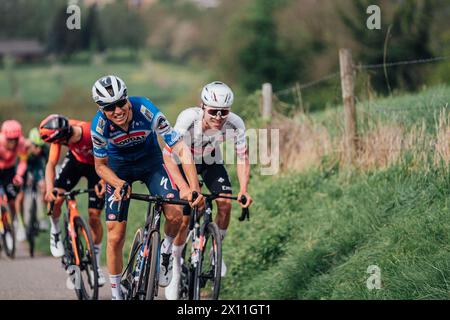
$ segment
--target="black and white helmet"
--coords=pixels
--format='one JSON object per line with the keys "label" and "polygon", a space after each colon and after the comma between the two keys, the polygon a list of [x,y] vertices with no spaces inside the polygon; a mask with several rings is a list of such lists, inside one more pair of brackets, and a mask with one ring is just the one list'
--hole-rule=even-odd
{"label": "black and white helmet", "polygon": [[92,88],[92,97],[96,104],[98,104],[101,109],[107,106],[115,103],[119,101],[127,98],[127,88],[123,80],[116,76],[112,75],[108,75],[101,78],[97,80],[94,84]]}
{"label": "black and white helmet", "polygon": [[201,93],[201,97],[202,101],[205,105],[217,108],[229,108],[233,104],[234,96],[233,92],[232,92],[231,88],[222,82],[218,81],[213,82],[208,84],[204,86]]}

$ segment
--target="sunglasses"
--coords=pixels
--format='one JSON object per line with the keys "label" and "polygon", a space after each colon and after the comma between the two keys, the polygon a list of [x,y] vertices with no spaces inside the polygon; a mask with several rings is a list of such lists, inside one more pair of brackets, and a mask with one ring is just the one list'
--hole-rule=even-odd
{"label": "sunglasses", "polygon": [[228,109],[206,109],[207,113],[211,116],[213,117],[217,117],[218,115],[222,118],[226,118],[229,114],[230,110]]}
{"label": "sunglasses", "polygon": [[102,110],[108,112],[112,112],[117,108],[115,107],[123,108],[127,103],[127,99],[124,99],[117,102],[103,107]]}

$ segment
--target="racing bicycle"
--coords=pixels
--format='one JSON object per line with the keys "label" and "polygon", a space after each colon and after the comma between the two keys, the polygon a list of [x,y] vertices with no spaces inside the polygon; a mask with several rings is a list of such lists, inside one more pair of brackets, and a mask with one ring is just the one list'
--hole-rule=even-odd
{"label": "racing bicycle", "polygon": [[[179,292],[180,299],[199,300],[216,300],[219,298],[221,277],[222,255],[222,240],[217,226],[212,219],[212,215],[213,201],[218,198],[238,200],[236,196],[221,195],[217,194],[202,194],[205,198],[205,209],[203,214],[200,214],[196,207],[191,212],[189,228],[189,233],[182,253],[183,261]],[[241,216],[239,218],[240,221],[249,220],[249,208],[243,208]],[[244,205],[247,201],[247,198],[242,196],[241,201]],[[200,221],[203,215],[203,222]]]}
{"label": "racing bicycle", "polygon": [[[76,198],[77,195],[93,192],[95,189],[79,189],[60,193],[54,191],[55,196],[64,197],[66,202],[67,210],[64,216],[64,229],[63,244],[65,252],[61,261],[64,268],[70,275],[69,281],[73,281],[75,291],[79,300],[98,300],[98,272],[94,249],[93,238],[90,229],[88,225],[79,213]],[[54,202],[50,202],[50,209],[48,216],[53,213]]]}
{"label": "racing bicycle", "polygon": [[1,246],[5,252],[8,257],[13,258],[15,257],[15,249],[16,245],[15,232],[10,211],[9,212],[7,197],[4,188],[0,183],[0,228]]}
{"label": "racing bicycle", "polygon": [[[149,203],[144,227],[139,228],[136,232],[131,247],[127,265],[122,274],[121,283],[122,292],[125,300],[152,300],[158,295],[158,286],[160,266],[160,248],[161,244],[160,225],[163,204],[189,205],[189,201],[183,200],[171,199],[160,196],[153,196],[145,194],[141,194],[131,193],[130,199],[143,201]],[[128,189],[129,184],[124,184],[121,192],[122,198]]]}

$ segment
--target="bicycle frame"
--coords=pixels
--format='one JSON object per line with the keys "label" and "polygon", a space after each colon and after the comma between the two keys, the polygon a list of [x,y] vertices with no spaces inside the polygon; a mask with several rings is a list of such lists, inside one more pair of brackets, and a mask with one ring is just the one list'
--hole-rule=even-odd
{"label": "bicycle frame", "polygon": [[[136,267],[133,273],[133,277],[130,284],[131,285],[130,289],[132,293],[136,287],[137,288],[136,295],[130,298],[135,298],[141,295],[147,295],[149,289],[145,286],[148,286],[148,282],[142,283],[143,280],[147,281],[145,274],[145,267],[150,255],[149,241],[154,233],[157,233],[159,238],[160,228],[161,215],[163,212],[163,204],[167,203],[168,204],[189,205],[189,202],[184,200],[169,199],[158,196],[154,196],[142,194],[135,194],[131,193],[130,198],[131,199],[149,202],[147,210],[146,221],[143,229],[143,233],[139,250],[130,253],[129,261],[122,274],[122,279],[131,269],[133,263]],[[156,260],[156,271],[154,275],[155,283],[153,284],[157,287],[159,277],[160,251],[160,238],[157,247],[151,250],[157,249]],[[127,185],[121,191],[121,195],[124,196]]]}
{"label": "bicycle frame", "polygon": [[[78,210],[78,207],[75,196],[84,193],[92,192],[94,189],[81,189],[77,190],[63,193],[58,193],[58,196],[65,197],[65,201],[67,209],[67,212],[65,213],[69,226],[68,234],[71,240],[72,249],[75,259],[75,265],[80,266],[80,259],[78,254],[78,250],[76,246],[76,236],[74,220],[81,215]],[[86,240],[88,237],[83,229],[83,234]],[[89,252],[94,248],[90,248],[89,242],[87,242]],[[49,213],[54,209],[52,205]]]}

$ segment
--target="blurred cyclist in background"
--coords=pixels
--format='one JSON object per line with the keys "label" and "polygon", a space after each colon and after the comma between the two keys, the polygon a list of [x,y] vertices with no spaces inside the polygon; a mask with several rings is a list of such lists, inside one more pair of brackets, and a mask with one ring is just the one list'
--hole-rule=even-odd
{"label": "blurred cyclist in background", "polygon": [[[24,194],[29,183],[31,182],[29,178],[37,184],[38,191],[42,197],[42,203],[45,203],[45,185],[44,174],[49,152],[49,146],[40,138],[39,131],[36,127],[30,130],[26,143],[28,155],[27,158],[27,171],[24,177],[24,182],[16,200],[16,206],[24,218]],[[48,221],[44,219],[45,215],[42,211],[38,213],[38,219],[40,219],[40,228],[45,230],[48,229]]]}
{"label": "blurred cyclist in background", "polygon": [[[16,218],[16,205],[15,200],[19,191],[20,186],[22,186],[27,166],[27,157],[25,140],[22,134],[22,126],[17,120],[7,120],[2,123],[0,135],[0,181],[7,195],[8,203],[13,219]],[[17,237],[19,241],[25,240],[25,232],[22,222],[17,223],[19,219],[15,221],[18,233]]]}

